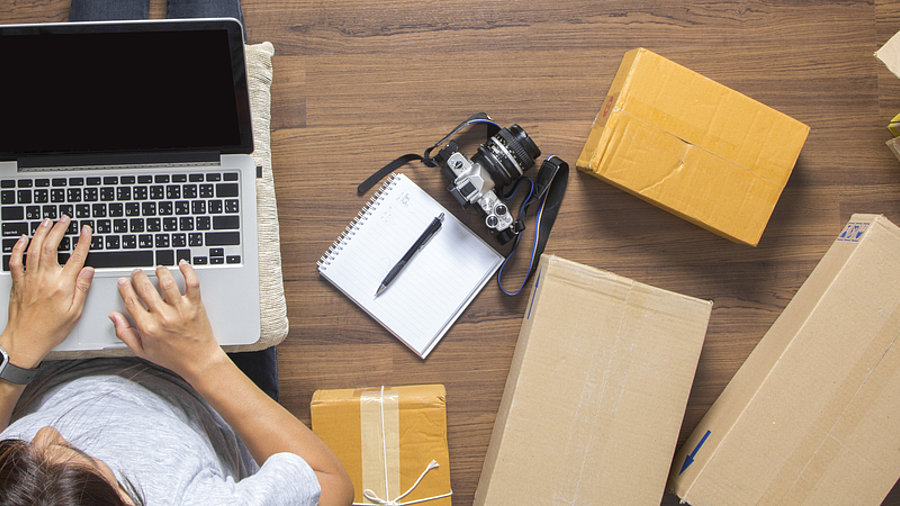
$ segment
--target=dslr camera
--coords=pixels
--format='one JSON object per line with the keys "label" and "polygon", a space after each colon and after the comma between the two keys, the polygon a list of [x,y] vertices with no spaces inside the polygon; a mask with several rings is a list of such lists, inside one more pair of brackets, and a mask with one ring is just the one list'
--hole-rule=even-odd
{"label": "dslr camera", "polygon": [[433,159],[441,165],[443,174],[450,180],[449,191],[463,207],[474,206],[484,217],[484,221],[491,234],[495,234],[500,244],[506,244],[520,232],[515,227],[515,221],[508,207],[498,195],[503,195],[503,188],[515,184],[524,173],[534,166],[536,158],[540,156],[540,150],[519,124],[515,124],[507,128],[502,128],[486,142],[477,148],[477,152],[469,158],[460,152],[458,144],[451,140]]}

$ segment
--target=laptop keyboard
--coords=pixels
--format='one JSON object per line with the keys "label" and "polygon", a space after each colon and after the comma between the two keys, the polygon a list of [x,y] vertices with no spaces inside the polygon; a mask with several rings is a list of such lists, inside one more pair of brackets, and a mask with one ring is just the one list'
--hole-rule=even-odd
{"label": "laptop keyboard", "polygon": [[82,225],[89,225],[93,229],[91,245],[86,264],[98,268],[134,268],[160,265],[171,266],[184,259],[195,265],[241,264],[240,211],[240,194],[239,173],[231,171],[205,171],[186,173],[98,176],[20,177],[0,180],[0,230],[2,234],[2,270],[7,271],[12,248],[19,236],[33,234],[43,218],[57,219],[64,214],[73,219],[59,247],[59,263],[65,263],[74,248]]}

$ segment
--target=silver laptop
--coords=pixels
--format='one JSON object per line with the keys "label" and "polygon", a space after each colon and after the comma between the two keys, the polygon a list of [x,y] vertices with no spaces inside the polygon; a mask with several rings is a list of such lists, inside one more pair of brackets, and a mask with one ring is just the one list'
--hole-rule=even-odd
{"label": "silver laptop", "polygon": [[31,234],[44,217],[71,216],[72,224],[58,251],[61,263],[67,259],[75,245],[81,225],[89,224],[94,233],[87,261],[96,271],[80,323],[56,350],[91,350],[124,347],[107,316],[114,309],[125,313],[115,282],[136,268],[144,268],[153,279],[156,265],[168,266],[184,288],[176,262],[187,258],[197,271],[206,308],[217,338],[224,345],[254,343],[260,336],[255,169],[251,156],[253,146],[242,30],[235,19],[180,20],[16,25],[0,26],[0,102],[0,226],[3,262],[0,279],[0,329],[6,325],[10,280],[8,265],[12,245],[21,234]]}

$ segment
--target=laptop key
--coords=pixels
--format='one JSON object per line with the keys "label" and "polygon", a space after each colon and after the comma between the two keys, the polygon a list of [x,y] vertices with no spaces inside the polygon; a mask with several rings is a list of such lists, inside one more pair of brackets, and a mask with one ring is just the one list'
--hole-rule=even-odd
{"label": "laptop key", "polygon": [[166,265],[166,266],[175,264],[175,252],[172,250],[157,250],[156,255],[157,265]]}
{"label": "laptop key", "polygon": [[204,256],[194,256],[193,259],[192,264],[197,265],[206,265],[208,262],[208,258]]}
{"label": "laptop key", "polygon": [[42,218],[41,214],[41,210],[40,206],[26,206],[25,211],[25,218],[29,220],[38,220]]}
{"label": "laptop key", "polygon": [[139,175],[137,179],[139,184],[147,184],[152,183],[153,179],[154,178],[150,175]]}
{"label": "laptop key", "polygon": [[240,229],[240,217],[237,215],[218,215],[213,217],[213,230]]}
{"label": "laptop key", "polygon": [[16,203],[16,195],[15,190],[3,190],[0,194],[0,203],[5,204],[12,204]]}
{"label": "laptop key", "polygon": [[240,244],[240,232],[205,232],[205,244],[208,246],[215,246],[238,245]]}
{"label": "laptop key", "polygon": [[0,211],[0,218],[4,221],[15,221],[24,219],[24,207],[20,206],[12,206],[10,207],[3,207]]}
{"label": "laptop key", "polygon": [[53,187],[57,187],[66,186],[67,184],[67,179],[65,178],[53,178],[51,182],[51,183]]}
{"label": "laptop key", "polygon": [[216,197],[218,198],[237,197],[239,193],[239,185],[236,183],[217,183],[216,186]]}
{"label": "laptop key", "polygon": [[31,190],[17,190],[17,202],[21,204],[31,204],[32,200]]}
{"label": "laptop key", "polygon": [[152,250],[131,250],[127,251],[104,252],[98,251],[90,251],[84,264],[97,268],[117,268],[140,267],[152,267],[154,264],[154,255]]}
{"label": "laptop key", "polygon": [[46,178],[39,178],[34,181],[36,187],[49,187],[50,185],[50,179]]}
{"label": "laptop key", "polygon": [[15,180],[7,179],[3,179],[5,180],[0,181],[0,187],[5,188],[14,188],[16,183],[15,184]]}
{"label": "laptop key", "polygon": [[191,261],[191,249],[177,249],[176,252],[176,262],[180,262],[182,260],[189,262]]}
{"label": "laptop key", "polygon": [[226,257],[226,263],[231,264],[236,264],[240,263],[241,259],[240,255],[230,255]]}

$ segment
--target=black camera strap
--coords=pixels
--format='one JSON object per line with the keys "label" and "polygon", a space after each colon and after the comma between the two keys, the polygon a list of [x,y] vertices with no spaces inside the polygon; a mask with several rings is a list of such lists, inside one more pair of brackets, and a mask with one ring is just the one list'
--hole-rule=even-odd
{"label": "black camera strap", "polygon": [[386,165],[377,171],[358,186],[358,195],[362,195],[386,176],[404,165],[413,161],[421,161],[428,167],[434,168],[440,166],[431,155],[431,151],[441,146],[463,129],[475,123],[483,123],[487,125],[487,133],[486,138],[489,139],[495,135],[500,129],[498,125],[484,112],[472,114],[469,118],[462,122],[453,130],[432,146],[425,150],[424,154],[420,155],[413,153],[401,156]]}
{"label": "black camera strap", "polygon": [[[567,186],[569,167],[567,163],[557,156],[552,155],[543,162],[540,168],[531,194],[523,203],[514,226],[518,232],[512,249],[506,258],[497,275],[498,286],[506,295],[515,296],[521,291],[536,270],[540,257],[544,250],[553,226],[558,215]],[[539,203],[535,224],[534,238],[527,273],[518,289],[514,292],[510,292],[503,287],[502,277],[504,269],[516,251],[522,236],[521,232],[525,229],[524,221],[528,213],[528,209],[535,203]]]}
{"label": "black camera strap", "polygon": [[[539,259],[545,247],[557,216],[566,190],[569,170],[568,164],[557,156],[553,155],[543,161],[535,181],[525,177],[521,181],[528,181],[532,186],[531,193],[522,203],[516,220],[513,225],[516,235],[513,247],[507,255],[497,274],[498,285],[502,292],[511,296],[517,295],[522,289],[536,270]],[[466,127],[476,123],[483,123],[487,125],[487,140],[496,135],[500,128],[486,113],[480,112],[470,116],[440,140],[425,150],[423,156],[413,153],[400,156],[377,171],[359,185],[357,189],[359,195],[364,194],[386,176],[406,164],[415,161],[421,161],[428,167],[439,167],[439,163],[431,156],[431,151],[441,146]],[[536,218],[534,240],[527,273],[518,289],[512,293],[504,289],[502,282],[503,270],[516,251],[525,227],[525,220],[529,208],[538,202],[538,213]],[[518,184],[514,186],[509,196],[502,196],[502,188],[496,188],[504,200],[511,198]]]}

